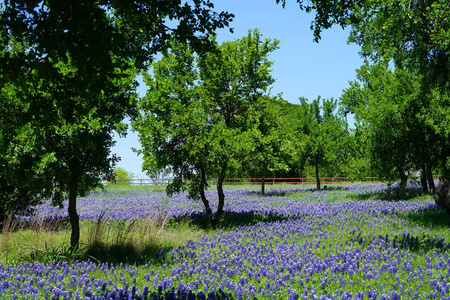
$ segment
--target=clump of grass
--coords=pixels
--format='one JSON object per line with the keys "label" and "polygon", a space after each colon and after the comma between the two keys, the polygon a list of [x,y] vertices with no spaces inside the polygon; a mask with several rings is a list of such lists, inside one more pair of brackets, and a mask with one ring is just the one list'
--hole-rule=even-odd
{"label": "clump of grass", "polygon": [[158,216],[137,220],[109,220],[103,213],[95,220],[83,220],[80,229],[80,247],[74,252],[70,247],[70,228],[65,220],[46,218],[33,215],[29,221],[25,222],[11,216],[4,222],[0,236],[0,262],[12,265],[22,262],[32,262],[36,261],[44,263],[55,261],[92,260],[92,261],[141,265],[149,262],[162,264],[165,258],[163,254],[174,248],[184,244],[189,240],[196,239],[207,233],[189,220],[179,220],[175,223],[169,221],[167,216],[162,213]]}
{"label": "clump of grass", "polygon": [[[62,247],[68,240],[67,228],[63,220],[54,218],[55,219],[46,218],[36,215],[32,215],[31,219],[26,221],[16,218],[12,215],[4,222],[0,236],[0,262],[4,262],[10,264],[15,264],[24,261],[50,261],[56,256],[55,252],[64,252],[59,250],[55,250],[54,246]],[[54,253],[48,256],[44,253]]]}
{"label": "clump of grass", "polygon": [[85,257],[93,257],[101,262],[125,262],[133,264],[138,264],[152,258],[152,257],[159,249],[165,247],[160,243],[167,221],[167,216],[162,215],[157,217],[140,220],[133,220],[129,221],[123,220],[108,220],[102,213],[96,220],[87,225],[87,240]]}

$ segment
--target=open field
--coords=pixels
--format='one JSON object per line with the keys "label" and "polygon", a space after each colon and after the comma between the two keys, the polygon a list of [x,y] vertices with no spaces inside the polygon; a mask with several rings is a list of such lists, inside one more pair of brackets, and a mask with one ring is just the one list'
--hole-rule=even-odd
{"label": "open field", "polygon": [[[257,194],[256,187],[226,190],[225,215],[218,228],[206,228],[201,203],[188,200],[185,195],[167,196],[157,188],[109,187],[78,200],[78,209],[82,222],[82,246],[77,254],[67,253],[69,233],[65,218],[65,210],[44,205],[38,207],[34,216],[23,218],[21,223],[12,220],[0,236],[0,299],[255,299],[450,299],[449,216],[434,204],[431,196],[423,195],[412,184],[404,200],[395,199],[386,184],[334,187],[325,191],[276,186],[263,197]],[[206,194],[215,206],[215,192],[211,190]]]}

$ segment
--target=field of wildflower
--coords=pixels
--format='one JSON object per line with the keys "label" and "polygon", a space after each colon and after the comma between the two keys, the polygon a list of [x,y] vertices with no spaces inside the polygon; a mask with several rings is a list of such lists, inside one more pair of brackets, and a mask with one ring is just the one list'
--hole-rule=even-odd
{"label": "field of wildflower", "polygon": [[[263,197],[253,190],[226,190],[225,220],[223,226],[177,247],[162,250],[156,254],[158,259],[131,264],[102,263],[94,260],[39,262],[0,263],[0,299],[450,299],[450,235],[448,231],[450,220],[446,213],[435,205],[431,197],[412,192],[419,189],[413,183],[409,187],[411,197],[400,201],[389,198],[391,186],[383,184],[349,186],[318,191],[300,188],[272,189]],[[202,204],[188,199],[183,193],[169,198],[165,193],[142,189],[122,192],[112,190],[100,191],[78,200],[79,214],[84,223],[94,222],[100,218],[125,222],[164,215],[168,220],[187,219],[201,223]],[[36,208],[37,214],[47,219],[65,218],[65,208],[56,208],[44,204]],[[207,195],[214,203],[216,195],[210,190]]]}

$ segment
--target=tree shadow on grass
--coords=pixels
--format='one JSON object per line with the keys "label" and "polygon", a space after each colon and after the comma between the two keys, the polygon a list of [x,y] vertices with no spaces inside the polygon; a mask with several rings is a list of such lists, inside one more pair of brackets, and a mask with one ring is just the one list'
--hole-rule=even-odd
{"label": "tree shadow on grass", "polygon": [[141,299],[139,291],[133,288],[126,290],[122,289],[104,292],[100,296],[104,299],[137,299],[160,300],[168,300],[166,299],[175,300],[231,300],[235,299],[231,293],[226,293],[221,289],[219,287],[219,291],[205,293],[201,291],[197,292],[182,290],[173,288],[168,291],[163,291],[162,286],[158,286],[158,291],[149,292],[148,290],[144,290]]}
{"label": "tree shadow on grass", "polygon": [[417,224],[422,227],[426,228],[430,228],[449,229],[450,227],[450,217],[445,210],[437,206],[432,206],[403,215],[403,218]]}
{"label": "tree shadow on grass", "polygon": [[[434,206],[411,212],[402,216],[406,220],[418,225],[423,228],[428,229],[448,230],[450,227],[450,216],[441,208],[437,206]],[[404,235],[397,238],[398,244],[401,247],[406,248],[414,252],[427,252],[439,250],[444,252],[450,250],[450,241],[438,236],[433,236],[429,234],[424,234],[420,236],[413,236],[402,234]]]}
{"label": "tree shadow on grass", "polygon": [[142,249],[137,249],[132,243],[124,244],[117,244],[107,245],[101,242],[97,242],[92,244],[80,247],[78,250],[72,251],[67,243],[65,244],[40,250],[34,250],[22,257],[20,261],[33,262],[37,261],[45,264],[53,262],[60,263],[58,262],[84,261],[88,260],[99,263],[106,263],[119,264],[121,263],[138,266],[150,263],[153,265],[161,265],[167,262],[168,254],[172,249],[172,247],[161,245],[149,245]]}
{"label": "tree shadow on grass", "polygon": [[390,235],[382,236],[381,235],[368,242],[364,237],[360,236],[351,238],[351,242],[355,242],[359,244],[363,247],[369,245],[378,245],[382,247],[400,249],[409,251],[420,254],[432,252],[436,251],[441,252],[446,252],[450,250],[450,243],[443,238],[437,236],[433,236],[429,234],[422,234],[415,236],[408,233],[404,233],[400,235],[388,236]]}
{"label": "tree shadow on grass", "polygon": [[110,263],[115,264],[124,263],[137,266],[147,264],[150,262],[153,265],[161,265],[166,263],[167,255],[172,249],[172,247],[159,244],[149,245],[142,249],[138,249],[131,243],[107,245],[106,244],[97,242],[87,246],[84,250],[81,259],[85,260],[90,259],[102,263]]}
{"label": "tree shadow on grass", "polygon": [[359,201],[376,200],[388,201],[392,202],[401,201],[406,201],[414,199],[414,198],[426,195],[421,188],[411,188],[406,190],[404,195],[400,196],[397,189],[391,189],[386,191],[374,192],[370,192],[359,194],[349,194],[347,198],[352,199]]}
{"label": "tree shadow on grass", "polygon": [[175,218],[171,219],[170,224],[174,226],[179,223],[188,221],[190,224],[202,229],[208,230],[223,229],[231,229],[242,226],[247,226],[265,222],[271,223],[272,222],[277,222],[295,219],[300,218],[297,216],[288,216],[281,214],[266,214],[259,212],[252,211],[246,212],[233,212],[225,211],[218,222],[215,224],[211,225],[207,216],[203,213],[192,214],[188,216],[182,216]]}

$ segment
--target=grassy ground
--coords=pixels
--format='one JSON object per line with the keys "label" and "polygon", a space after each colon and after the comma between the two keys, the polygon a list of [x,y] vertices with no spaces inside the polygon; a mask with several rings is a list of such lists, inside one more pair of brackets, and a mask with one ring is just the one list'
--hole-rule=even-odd
{"label": "grassy ground", "polygon": [[[138,221],[126,221],[120,220],[110,221],[100,217],[96,220],[85,220],[81,222],[80,249],[74,253],[69,252],[70,227],[67,221],[56,220],[49,222],[37,216],[33,217],[32,221],[25,224],[11,219],[4,226],[0,235],[0,263],[12,264],[29,261],[49,262],[53,260],[63,260],[68,261],[76,259],[84,260],[89,259],[100,262],[140,264],[150,260],[157,264],[159,260],[157,253],[183,245],[190,240],[196,240],[203,236],[214,236],[218,230],[232,231],[234,227],[245,224],[252,224],[271,221],[284,220],[282,216],[270,216],[258,214],[244,215],[225,213],[219,225],[213,228],[206,226],[206,219],[202,215],[191,218],[185,217],[170,219],[163,215]],[[386,192],[361,194],[357,195],[333,191],[323,191],[329,195],[330,201],[356,200],[361,201],[379,199],[386,201],[397,201],[395,194]],[[131,191],[143,190],[149,193],[165,191],[165,186],[151,186],[107,185],[101,193],[106,190],[116,195],[125,194]],[[280,190],[302,188],[314,188],[314,185],[276,184],[266,186],[266,193],[281,197],[297,198],[305,192],[283,193],[276,193]],[[404,198],[412,201],[419,200],[432,199],[430,195],[423,195],[417,190],[408,192]],[[260,185],[226,185],[227,190],[243,189],[250,190],[260,190]],[[414,219],[418,223],[430,222],[438,218],[434,215]],[[445,215],[439,214],[439,218],[445,223],[447,219]],[[209,189],[214,190],[215,186]]]}
{"label": "grassy ground", "polygon": [[[422,194],[419,189],[411,189],[402,199],[398,199],[396,193],[388,190],[366,192],[337,189],[322,191],[297,191],[290,193],[283,189],[300,187],[296,185],[267,186],[268,197],[263,202],[274,208],[285,206],[304,213],[294,214],[273,212],[264,214],[251,212],[239,213],[226,212],[218,227],[206,228],[204,217],[197,215],[169,218],[163,214],[137,221],[109,220],[101,214],[96,220],[82,221],[81,246],[78,252],[70,254],[68,246],[70,229],[65,221],[47,222],[36,217],[26,225],[11,220],[0,235],[0,264],[19,266],[23,262],[68,262],[79,273],[74,260],[107,262],[116,266],[116,273],[96,265],[88,276],[97,280],[113,280],[107,285],[113,290],[122,289],[132,283],[145,293],[147,286],[157,290],[161,285],[163,292],[171,290],[165,286],[182,286],[185,282],[194,291],[211,291],[209,280],[217,280],[237,299],[245,299],[255,292],[258,299],[297,299],[301,292],[308,299],[328,295],[325,299],[378,299],[383,293],[389,300],[403,294],[407,298],[437,298],[450,295],[446,281],[450,277],[448,252],[450,244],[450,218],[444,211],[430,205],[431,196]],[[125,194],[140,190],[150,194],[161,191],[161,187],[107,186],[108,196]],[[258,205],[259,195],[250,193],[245,203],[239,198],[226,200],[241,205]],[[260,186],[248,185],[245,189],[258,190]],[[410,204],[414,207],[402,212],[401,208]]]}

